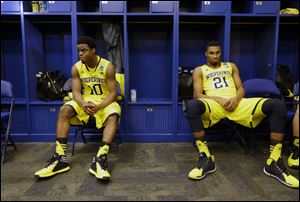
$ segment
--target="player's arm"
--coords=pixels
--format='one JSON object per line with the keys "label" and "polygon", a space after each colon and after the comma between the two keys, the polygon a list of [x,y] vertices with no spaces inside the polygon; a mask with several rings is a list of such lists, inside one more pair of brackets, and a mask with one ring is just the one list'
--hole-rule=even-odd
{"label": "player's arm", "polygon": [[193,74],[193,81],[194,93],[194,97],[195,99],[204,98],[212,99],[216,101],[221,105],[224,107],[225,107],[225,105],[228,100],[224,98],[215,96],[208,96],[204,94],[203,90],[203,86],[202,71],[200,67],[196,67]]}
{"label": "player's arm", "polygon": [[115,75],[115,67],[110,62],[109,64],[106,71],[106,83],[108,87],[109,93],[107,97],[101,103],[96,106],[96,111],[97,111],[106,107],[112,103],[112,102],[116,101],[117,97],[117,83]]}
{"label": "player's arm", "polygon": [[86,114],[91,115],[93,114],[93,112],[90,108],[88,103],[84,101],[83,97],[81,93],[81,89],[82,87],[80,78],[78,70],[76,66],[74,64],[71,71],[72,77],[72,90],[73,98],[84,110]]}
{"label": "player's arm", "polygon": [[240,77],[238,68],[234,63],[230,63],[230,64],[232,68],[232,74],[235,85],[237,90],[237,94],[236,97],[230,99],[229,102],[228,107],[228,111],[234,111],[238,105],[240,101],[244,96],[245,94],[245,90],[244,90],[242,82]]}
{"label": "player's arm", "polygon": [[202,72],[200,67],[196,67],[194,70],[192,78],[193,78],[193,87],[194,89],[193,96],[196,100],[197,99],[205,97],[205,95],[203,93],[203,89],[202,76]]}

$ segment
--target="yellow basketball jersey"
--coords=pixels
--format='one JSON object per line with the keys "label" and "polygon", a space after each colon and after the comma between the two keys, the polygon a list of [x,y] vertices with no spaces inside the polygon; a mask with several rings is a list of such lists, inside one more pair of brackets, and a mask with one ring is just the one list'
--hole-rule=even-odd
{"label": "yellow basketball jersey", "polygon": [[203,83],[203,89],[204,93],[208,96],[216,96],[220,97],[227,98],[227,99],[235,97],[237,93],[236,87],[232,76],[232,68],[230,64],[225,62],[221,62],[221,66],[218,68],[212,68],[207,65],[206,64],[201,66]]}
{"label": "yellow basketball jersey", "polygon": [[83,89],[83,96],[84,100],[88,101],[92,101],[96,104],[97,104],[101,103],[104,99],[104,98],[108,96],[109,92],[108,87],[106,83],[106,72],[109,61],[105,59],[98,56],[97,55],[98,63],[96,68],[90,68],[85,64],[80,61],[79,61],[75,64],[78,70],[80,78],[82,83]]}

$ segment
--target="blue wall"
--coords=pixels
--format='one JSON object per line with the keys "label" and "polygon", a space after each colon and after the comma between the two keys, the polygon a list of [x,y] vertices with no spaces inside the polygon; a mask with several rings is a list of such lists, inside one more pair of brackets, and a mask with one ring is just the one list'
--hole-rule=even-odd
{"label": "blue wall", "polygon": [[[12,4],[5,0],[1,5],[1,24],[3,28],[1,34],[1,78],[11,81],[14,87],[16,99],[12,128],[13,136],[17,141],[54,141],[56,120],[62,101],[44,102],[36,98],[36,75],[38,72],[58,69],[69,78],[72,65],[77,61],[76,41],[78,36],[89,35],[95,38],[99,54],[103,57],[107,57],[106,48],[102,33],[102,25],[104,21],[113,20],[121,24],[123,34],[125,83],[126,93],[121,124],[121,134],[123,141],[142,142],[177,141],[192,141],[192,136],[187,121],[182,112],[181,108],[182,104],[178,100],[178,66],[188,66],[195,67],[206,62],[204,52],[207,41],[218,40],[222,45],[222,60],[235,62],[239,68],[242,80],[259,77],[275,80],[275,69],[277,64],[287,65],[292,71],[294,83],[299,80],[299,15],[293,16],[279,14],[279,10],[288,7],[299,7],[299,0],[283,1],[263,1],[262,5],[256,5],[254,1],[177,1],[163,2],[153,5],[152,1],[110,2],[104,6],[100,2],[74,1],[57,1],[49,7],[48,13],[32,13],[30,1],[22,1]],[[130,102],[130,89],[137,89],[137,102]],[[70,132],[72,138],[74,128]]]}

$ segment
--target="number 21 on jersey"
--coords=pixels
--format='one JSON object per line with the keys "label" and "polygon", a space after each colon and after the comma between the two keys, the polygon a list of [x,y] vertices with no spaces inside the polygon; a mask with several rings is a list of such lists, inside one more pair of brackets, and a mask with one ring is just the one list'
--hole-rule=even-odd
{"label": "number 21 on jersey", "polygon": [[215,88],[217,88],[228,87],[228,83],[226,81],[225,77],[216,77],[213,79]]}

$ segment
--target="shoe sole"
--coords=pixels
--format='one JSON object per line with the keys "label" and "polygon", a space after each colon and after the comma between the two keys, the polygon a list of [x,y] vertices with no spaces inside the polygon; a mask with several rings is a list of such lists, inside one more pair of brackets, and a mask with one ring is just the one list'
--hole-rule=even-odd
{"label": "shoe sole", "polygon": [[299,169],[299,165],[297,166],[290,164],[288,164],[289,167],[295,169]]}
{"label": "shoe sole", "polygon": [[93,171],[90,167],[89,172],[94,175],[97,179],[102,180],[109,181],[110,179],[110,177],[102,177],[102,178],[97,176],[97,174],[94,170]]}
{"label": "shoe sole", "polygon": [[298,166],[292,165],[288,165],[288,167],[295,169],[299,169],[299,164]]}
{"label": "shoe sole", "polygon": [[202,179],[207,175],[216,171],[216,167],[215,166],[214,170],[209,171],[207,172],[202,176],[195,178],[188,177],[191,179],[194,180],[201,180]]}
{"label": "shoe sole", "polygon": [[71,169],[70,168],[69,166],[65,168],[52,173],[48,175],[42,175],[44,176],[39,175],[35,175],[35,177],[41,178],[45,178],[53,176],[57,174],[65,172]]}
{"label": "shoe sole", "polygon": [[293,186],[283,181],[279,178],[276,176],[269,173],[265,170],[265,169],[264,167],[263,171],[266,175],[277,179],[278,181],[287,186],[292,188],[296,188],[298,187],[293,187]]}

